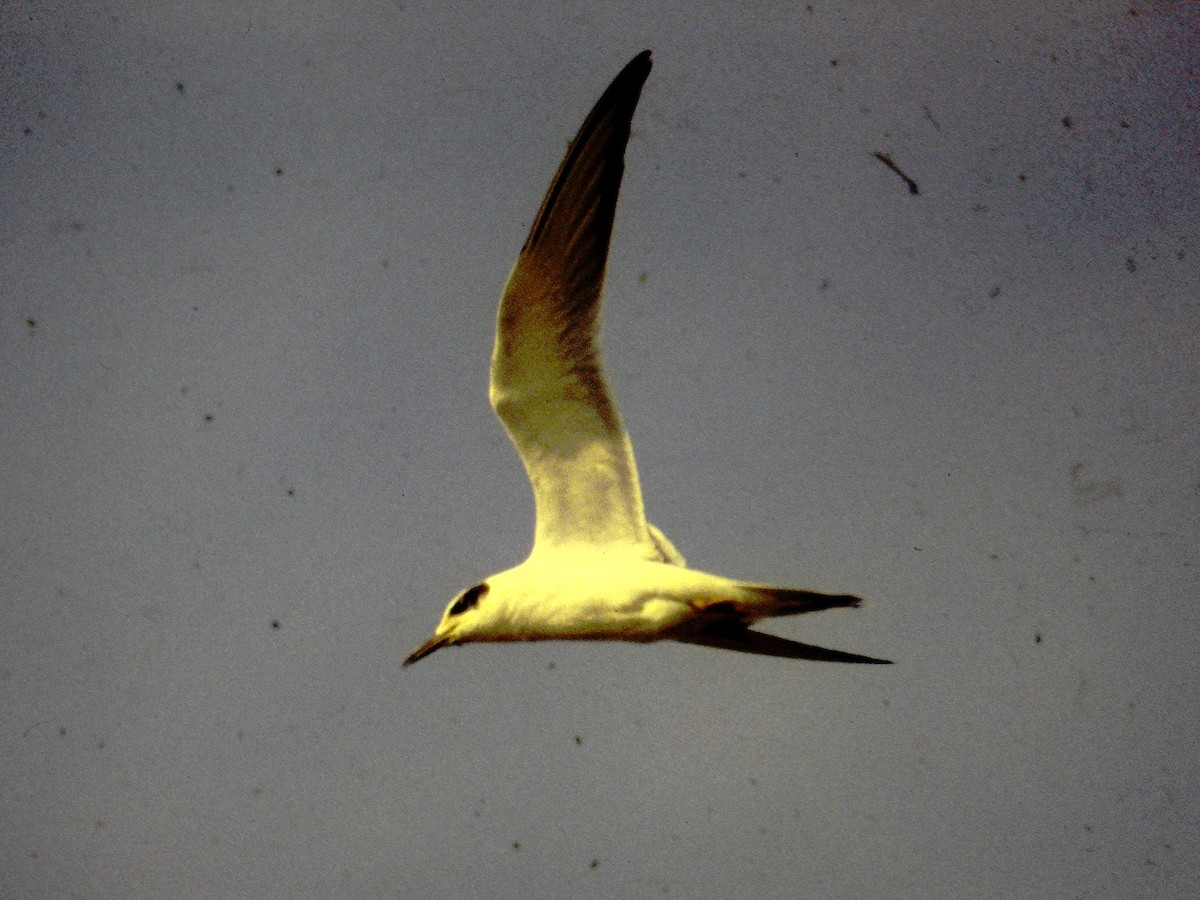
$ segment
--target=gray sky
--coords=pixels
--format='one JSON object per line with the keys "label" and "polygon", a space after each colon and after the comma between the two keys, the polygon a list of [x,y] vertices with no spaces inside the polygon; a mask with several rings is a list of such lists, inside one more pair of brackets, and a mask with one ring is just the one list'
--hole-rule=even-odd
{"label": "gray sky", "polygon": [[[857,4],[658,5],[652,13],[613,4],[217,4],[5,5],[0,12],[0,449],[0,895],[29,897],[728,896],[1194,897],[1199,890],[1197,548],[1200,544],[1200,136],[1200,13],[1195,5],[1133,3]],[[637,452],[649,514],[695,566],[735,577],[865,594],[869,608],[773,623],[779,634],[897,660],[891,668],[800,664],[681,646],[540,645],[454,649],[400,671],[456,590],[524,558],[533,531],[530,488],[486,397],[486,369],[498,292],[569,137],[620,66],[648,46],[656,62],[634,122],[606,292],[606,362]],[[871,154],[885,152],[920,186],[915,196]]]}

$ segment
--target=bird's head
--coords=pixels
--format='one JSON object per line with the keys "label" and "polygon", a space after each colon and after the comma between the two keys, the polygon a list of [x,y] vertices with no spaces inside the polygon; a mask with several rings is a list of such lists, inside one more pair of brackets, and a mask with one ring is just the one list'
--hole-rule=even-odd
{"label": "bird's head", "polygon": [[443,647],[462,643],[471,640],[471,636],[476,630],[481,618],[479,604],[489,591],[488,582],[482,582],[461,592],[449,603],[443,616],[432,637],[425,642],[406,658],[402,666],[407,667]]}

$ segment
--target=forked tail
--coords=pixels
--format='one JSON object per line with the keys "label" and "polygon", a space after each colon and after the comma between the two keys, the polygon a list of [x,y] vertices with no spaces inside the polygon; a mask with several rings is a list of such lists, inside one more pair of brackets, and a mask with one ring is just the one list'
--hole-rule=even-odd
{"label": "forked tail", "polygon": [[672,636],[677,641],[739,652],[783,658],[849,663],[886,664],[890,661],[807,644],[753,630],[747,626],[763,618],[807,613],[836,608],[857,608],[864,602],[859,597],[753,584],[741,584],[741,596],[736,600],[722,600],[704,607],[701,615],[692,620],[689,627]]}
{"label": "forked tail", "polygon": [[746,592],[746,599],[736,604],[744,622],[750,623],[762,618],[809,613],[835,608],[857,608],[864,602],[861,598],[850,595],[839,595],[796,589],[744,583],[741,588]]}

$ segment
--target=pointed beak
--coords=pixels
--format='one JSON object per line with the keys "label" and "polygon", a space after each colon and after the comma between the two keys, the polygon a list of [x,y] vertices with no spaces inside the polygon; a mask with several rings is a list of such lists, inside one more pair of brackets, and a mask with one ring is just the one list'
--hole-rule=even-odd
{"label": "pointed beak", "polygon": [[425,642],[406,658],[402,665],[407,667],[429,655],[442,647],[451,643],[449,637],[435,635]]}

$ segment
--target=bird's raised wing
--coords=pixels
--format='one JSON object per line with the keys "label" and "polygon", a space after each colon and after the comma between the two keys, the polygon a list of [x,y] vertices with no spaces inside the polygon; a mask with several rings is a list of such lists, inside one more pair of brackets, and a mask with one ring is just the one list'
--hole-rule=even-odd
{"label": "bird's raised wing", "polygon": [[612,82],[581,126],[550,186],[509,279],[500,304],[491,371],[490,399],[521,457],[533,487],[537,512],[534,550],[576,544],[625,546],[644,558],[678,562],[673,546],[646,523],[632,448],[602,374],[597,342],[600,298],[631,119],[652,63],[648,50],[635,57]]}

